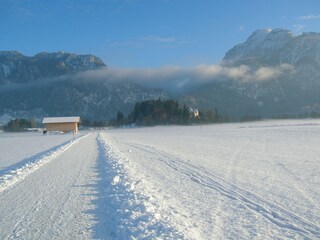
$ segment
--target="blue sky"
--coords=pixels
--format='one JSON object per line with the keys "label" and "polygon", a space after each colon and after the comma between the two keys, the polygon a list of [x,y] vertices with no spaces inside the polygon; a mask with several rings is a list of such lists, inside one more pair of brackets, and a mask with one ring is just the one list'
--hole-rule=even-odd
{"label": "blue sky", "polygon": [[0,50],[16,50],[26,55],[30,56],[43,51],[52,52],[61,50],[81,54],[93,54],[103,59],[108,66],[123,68],[156,68],[166,66],[192,67],[202,64],[217,64],[223,57],[225,52],[237,44],[246,40],[254,30],[265,28],[283,28],[291,30],[295,34],[312,31],[320,33],[320,1],[315,0],[201,0],[75,0],[0,0]]}

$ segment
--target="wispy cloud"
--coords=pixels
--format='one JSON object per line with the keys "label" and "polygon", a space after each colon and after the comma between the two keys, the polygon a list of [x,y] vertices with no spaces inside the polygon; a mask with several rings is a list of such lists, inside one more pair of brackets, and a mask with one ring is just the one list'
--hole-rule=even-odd
{"label": "wispy cloud", "polygon": [[305,20],[309,20],[320,19],[320,15],[316,15],[310,14],[311,15],[300,16],[299,19]]}
{"label": "wispy cloud", "polygon": [[150,35],[149,35],[147,36],[139,37],[121,41],[114,41],[108,40],[107,42],[109,46],[121,48],[142,48],[148,46],[157,44],[160,46],[164,46],[169,45],[171,46],[185,44],[189,44],[194,43],[194,41],[186,40],[180,40],[173,36]]}
{"label": "wispy cloud", "polygon": [[154,36],[147,36],[140,38],[140,40],[145,41],[151,42],[168,43],[176,42],[176,38],[174,37],[170,37],[156,36],[152,35]]}

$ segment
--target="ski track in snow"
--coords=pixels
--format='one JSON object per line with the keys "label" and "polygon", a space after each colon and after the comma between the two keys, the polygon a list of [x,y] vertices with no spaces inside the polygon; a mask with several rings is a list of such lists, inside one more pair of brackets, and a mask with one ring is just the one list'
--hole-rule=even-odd
{"label": "ski track in snow", "polygon": [[[240,201],[248,208],[261,215],[279,227],[287,229],[296,232],[309,239],[320,238],[320,227],[307,221],[307,220],[259,196],[253,193],[240,188],[240,187],[227,182],[221,178],[215,176],[203,169],[189,164],[181,159],[152,147],[139,144],[125,143],[129,146],[161,157],[158,161],[162,161],[180,174],[186,175],[188,177],[193,181],[201,185],[217,191],[222,195],[236,201]],[[235,153],[234,157],[237,155],[238,149]]]}

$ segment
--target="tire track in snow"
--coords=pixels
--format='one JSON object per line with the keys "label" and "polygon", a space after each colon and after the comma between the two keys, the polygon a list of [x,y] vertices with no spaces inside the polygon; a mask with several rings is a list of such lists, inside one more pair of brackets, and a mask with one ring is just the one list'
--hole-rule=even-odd
{"label": "tire track in snow", "polygon": [[236,182],[236,173],[235,169],[239,164],[239,159],[238,157],[248,144],[249,144],[250,140],[249,139],[245,139],[247,140],[239,147],[234,151],[229,161],[228,167],[227,170],[227,176],[230,180],[231,182],[235,184]]}
{"label": "tire track in snow", "polygon": [[[236,190],[235,187],[237,183],[238,177],[237,175],[238,173],[239,162],[241,161],[241,156],[250,142],[250,138],[247,138],[243,141],[241,141],[241,145],[235,148],[230,158],[229,157],[228,165],[226,171],[226,180],[230,183],[232,184],[231,190]],[[228,216],[224,215],[225,209],[221,206],[219,210],[216,210],[215,214],[219,214],[221,219],[220,221],[223,222],[227,222],[230,218],[230,216]],[[247,217],[246,215],[241,214],[237,214],[238,223],[239,222],[245,222]],[[251,229],[252,231],[257,232],[257,226],[252,224]],[[220,197],[219,200],[220,204],[222,204],[222,200]]]}
{"label": "tire track in snow", "polygon": [[217,191],[222,195],[234,201],[240,201],[249,209],[262,216],[280,228],[289,230],[290,231],[301,235],[307,239],[316,239],[320,238],[320,227],[308,221],[302,217],[296,214],[249,191],[242,189],[234,184],[228,182],[199,167],[190,164],[175,156],[157,149],[153,147],[134,143],[122,142],[131,147],[162,157],[157,159],[163,162],[176,171],[188,177],[193,181],[201,185]]}
{"label": "tire track in snow", "polygon": [[70,148],[86,137],[90,135],[91,134],[85,134],[85,135],[69,141],[63,144],[57,146],[41,154],[42,155],[37,154],[33,157],[29,158],[31,160],[24,165],[1,176],[0,177],[0,192],[4,191],[11,187],[15,184],[21,181],[26,177],[34,172]]}
{"label": "tire track in snow", "polygon": [[[249,142],[248,138],[242,145],[236,148],[229,159],[226,170],[226,178],[234,184],[236,184],[236,180],[237,178],[235,169],[236,169],[239,163],[238,158],[239,154],[242,152]],[[218,223],[216,224],[215,225],[215,236],[219,236],[219,234],[222,229],[224,218],[228,217],[229,216],[224,216],[225,208],[224,210],[223,204],[223,200],[221,198],[215,199],[216,205],[213,215],[216,216],[220,216],[214,219]],[[241,223],[241,221],[239,218],[243,218],[242,214],[241,216],[237,216]],[[164,151],[163,154],[165,154]]]}

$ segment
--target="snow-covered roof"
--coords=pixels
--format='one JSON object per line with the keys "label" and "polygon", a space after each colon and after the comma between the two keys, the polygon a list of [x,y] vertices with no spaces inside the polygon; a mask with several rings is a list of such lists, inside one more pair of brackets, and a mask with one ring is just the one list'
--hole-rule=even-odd
{"label": "snow-covered roof", "polygon": [[80,122],[80,117],[76,116],[72,117],[48,117],[44,118],[42,122],[43,124],[48,123],[65,123],[78,122],[76,123]]}

